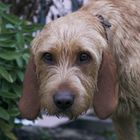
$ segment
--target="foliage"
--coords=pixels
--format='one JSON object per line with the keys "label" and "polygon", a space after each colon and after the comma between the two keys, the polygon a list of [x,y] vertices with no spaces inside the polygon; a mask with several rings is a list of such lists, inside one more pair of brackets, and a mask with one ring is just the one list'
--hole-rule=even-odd
{"label": "foliage", "polygon": [[21,90],[24,73],[25,69],[29,56],[28,51],[28,47],[32,39],[32,35],[36,30],[41,29],[41,25],[30,24],[32,23],[22,20],[15,16],[11,14],[9,14],[9,4],[8,6],[2,3],[0,3],[0,139],[9,140],[14,140],[16,139],[12,132],[11,131],[14,126],[15,126],[14,121],[15,117],[19,116],[19,112],[17,107],[17,103],[19,98],[21,94]]}
{"label": "foliage", "polygon": [[23,17],[26,19],[31,20],[29,21],[33,21],[34,14],[35,16],[36,14],[37,9],[38,11],[38,6],[40,2],[38,1],[40,0],[17,0],[19,1],[15,0],[1,0],[1,2],[8,4],[12,4],[12,5],[9,10],[10,10],[10,12],[20,17],[22,16]]}
{"label": "foliage", "polygon": [[9,10],[10,10],[10,12],[20,17],[24,17],[23,18],[28,20],[31,21],[35,21],[41,23],[42,23],[41,21],[45,20],[46,17],[48,13],[49,9],[49,8],[53,3],[53,1],[51,0],[0,0],[2,2],[8,4],[12,4],[12,5]]}

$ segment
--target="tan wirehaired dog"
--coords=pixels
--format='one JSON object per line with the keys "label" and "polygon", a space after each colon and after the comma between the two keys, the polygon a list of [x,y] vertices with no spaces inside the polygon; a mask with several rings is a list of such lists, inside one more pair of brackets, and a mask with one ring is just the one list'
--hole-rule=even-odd
{"label": "tan wirehaired dog", "polygon": [[87,111],[92,105],[95,111],[95,112],[99,118],[104,119],[111,116],[116,130],[117,134],[119,140],[138,140],[135,122],[135,118],[140,108],[140,30],[140,0],[91,0],[87,5],[83,7],[78,11],[56,20],[46,25],[39,35],[33,40],[31,51],[31,57],[26,72],[25,76],[23,94],[20,100],[19,106],[22,116],[31,119],[35,119],[41,110],[47,110],[50,115],[67,116],[71,119],[75,119],[81,114]]}

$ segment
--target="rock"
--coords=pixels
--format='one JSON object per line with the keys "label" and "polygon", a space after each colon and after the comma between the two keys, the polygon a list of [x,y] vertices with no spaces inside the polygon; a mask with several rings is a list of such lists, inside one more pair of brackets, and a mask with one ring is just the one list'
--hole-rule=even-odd
{"label": "rock", "polygon": [[100,120],[95,117],[85,116],[87,117],[81,117],[75,121],[70,121],[67,123],[56,126],[58,127],[51,128],[32,126],[25,126],[20,129],[15,130],[15,134],[17,135],[18,139],[19,140],[110,140],[108,136],[112,135],[113,131],[112,123],[111,120],[107,120],[103,121]]}

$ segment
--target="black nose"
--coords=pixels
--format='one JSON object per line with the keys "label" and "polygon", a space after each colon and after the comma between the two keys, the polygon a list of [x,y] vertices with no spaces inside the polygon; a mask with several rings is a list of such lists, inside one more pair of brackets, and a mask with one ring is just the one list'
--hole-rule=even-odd
{"label": "black nose", "polygon": [[71,107],[74,101],[74,95],[71,94],[71,92],[65,91],[60,91],[56,93],[55,94],[53,99],[55,104],[59,109],[64,110],[65,110]]}

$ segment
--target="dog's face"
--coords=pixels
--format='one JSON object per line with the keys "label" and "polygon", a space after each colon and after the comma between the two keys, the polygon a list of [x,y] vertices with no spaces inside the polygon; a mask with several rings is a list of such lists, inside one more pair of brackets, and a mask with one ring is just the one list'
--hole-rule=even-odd
{"label": "dog's face", "polygon": [[[46,109],[50,115],[66,115],[71,118],[76,117],[87,110],[92,103],[93,94],[96,89],[97,83],[97,77],[99,66],[101,62],[101,46],[105,48],[106,42],[97,31],[93,28],[92,23],[87,22],[88,19],[81,18],[77,20],[74,14],[73,16],[64,17],[52,23],[45,28],[41,36],[40,45],[36,48],[36,41],[32,48],[36,65],[37,74],[39,79],[40,83],[39,93],[41,97],[41,108]],[[68,22],[72,20],[74,22]],[[33,51],[36,50],[36,52]]]}
{"label": "dog's face", "polygon": [[93,103],[94,97],[94,93],[98,90],[97,87],[99,72],[100,67],[102,62],[103,50],[107,48],[107,42],[103,35],[102,31],[103,29],[99,23],[96,18],[91,17],[91,15],[87,16],[78,12],[59,19],[47,25],[39,35],[34,39],[32,47],[32,55],[35,66],[36,75],[38,83],[38,93],[40,100],[40,110],[47,110],[48,114],[52,115],[61,116],[68,116],[71,120],[77,117],[81,114],[87,111],[87,110]]}

